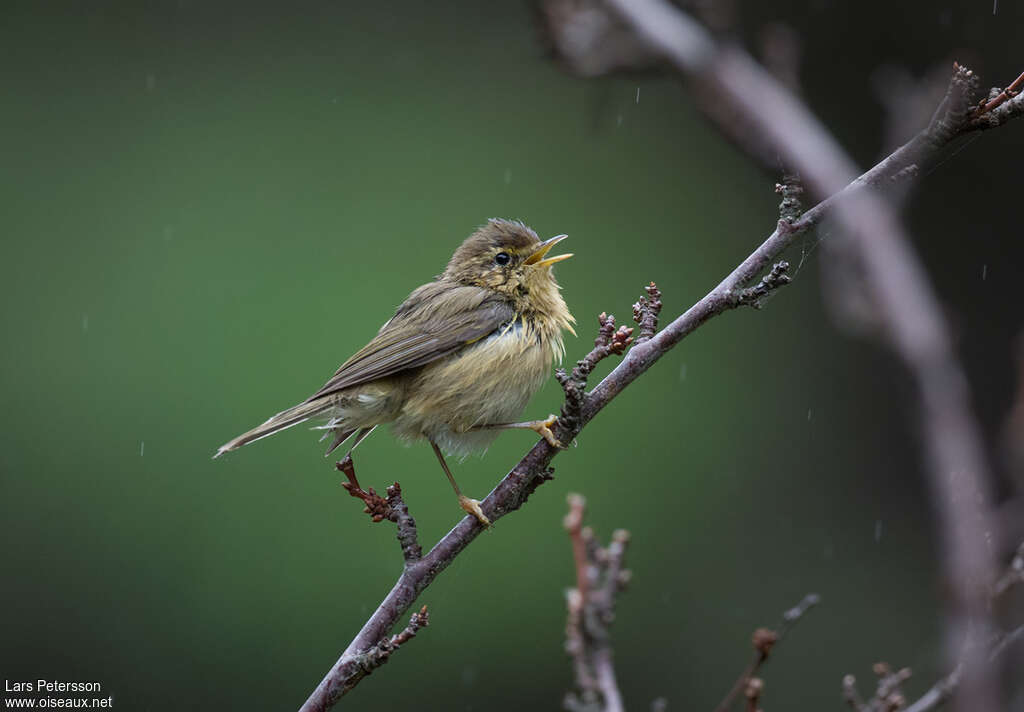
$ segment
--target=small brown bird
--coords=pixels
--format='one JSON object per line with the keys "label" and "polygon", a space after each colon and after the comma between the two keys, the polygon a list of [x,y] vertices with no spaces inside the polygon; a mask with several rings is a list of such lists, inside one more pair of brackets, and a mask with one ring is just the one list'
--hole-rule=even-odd
{"label": "small brown bird", "polygon": [[214,457],[313,418],[327,418],[324,437],[335,436],[326,455],[355,435],[349,454],[378,425],[391,422],[394,435],[407,442],[427,438],[458,497],[461,508],[489,526],[478,501],[462,495],[441,452],[459,455],[485,449],[503,428],[533,429],[555,447],[561,447],[550,430],[556,419],[514,422],[546,377],[554,360],[563,354],[562,329],[572,330],[573,318],[559,292],[551,267],[572,254],[545,257],[552,247],[566,237],[562,234],[542,242],[533,230],[520,222],[493,218],[467,238],[455,252],[442,275],[412,292],[372,341],[346,361],[325,385],[303,402],[271,417],[263,424],[221,446]]}

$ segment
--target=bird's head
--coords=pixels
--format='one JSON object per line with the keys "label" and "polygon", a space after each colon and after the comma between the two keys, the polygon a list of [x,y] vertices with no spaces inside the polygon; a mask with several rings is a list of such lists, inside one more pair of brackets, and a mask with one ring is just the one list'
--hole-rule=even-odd
{"label": "bird's head", "polygon": [[551,269],[553,265],[572,256],[571,253],[548,257],[550,249],[568,236],[562,234],[542,242],[532,229],[520,222],[493,218],[470,235],[454,253],[442,278],[464,284],[478,286],[501,292],[519,305],[522,310],[546,312],[555,301],[564,305],[558,292],[559,288]]}

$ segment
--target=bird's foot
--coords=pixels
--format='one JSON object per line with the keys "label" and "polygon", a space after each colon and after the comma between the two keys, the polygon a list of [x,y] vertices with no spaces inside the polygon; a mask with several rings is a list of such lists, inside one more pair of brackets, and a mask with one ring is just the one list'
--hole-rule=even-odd
{"label": "bird's foot", "polygon": [[546,440],[548,444],[557,449],[565,449],[565,447],[554,435],[551,429],[557,422],[557,417],[554,415],[549,415],[548,419],[542,420],[532,421],[527,424],[529,428],[533,430]]}
{"label": "bird's foot", "polygon": [[469,498],[463,495],[459,495],[458,499],[460,506],[466,513],[474,516],[485,528],[489,528],[491,524],[490,520],[485,516],[480,506],[480,502],[475,499]]}

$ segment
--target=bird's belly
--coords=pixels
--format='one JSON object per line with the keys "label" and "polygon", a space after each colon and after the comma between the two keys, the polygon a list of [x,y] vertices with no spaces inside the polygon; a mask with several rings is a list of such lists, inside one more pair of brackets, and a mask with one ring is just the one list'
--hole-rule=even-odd
{"label": "bird's belly", "polygon": [[409,385],[405,402],[394,424],[395,434],[411,440],[426,435],[449,453],[462,455],[486,448],[499,432],[495,430],[470,431],[476,426],[514,421],[518,418],[530,399],[546,379],[554,357],[554,351],[549,340],[539,340],[535,331],[513,327],[464,348],[458,354],[427,365]]}

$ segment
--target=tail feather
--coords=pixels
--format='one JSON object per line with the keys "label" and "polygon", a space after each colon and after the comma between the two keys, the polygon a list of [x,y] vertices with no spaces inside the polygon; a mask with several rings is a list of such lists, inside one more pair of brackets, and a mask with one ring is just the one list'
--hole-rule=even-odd
{"label": "tail feather", "polygon": [[274,415],[262,424],[222,445],[213,457],[214,459],[227,452],[235,450],[245,445],[271,435],[315,417],[321,413],[325,408],[322,402],[300,404]]}
{"label": "tail feather", "polygon": [[324,457],[328,456],[337,448],[351,437],[356,432],[356,428],[349,429],[339,428],[333,431],[326,431],[324,436],[321,441],[333,432],[336,436],[325,453]]}

